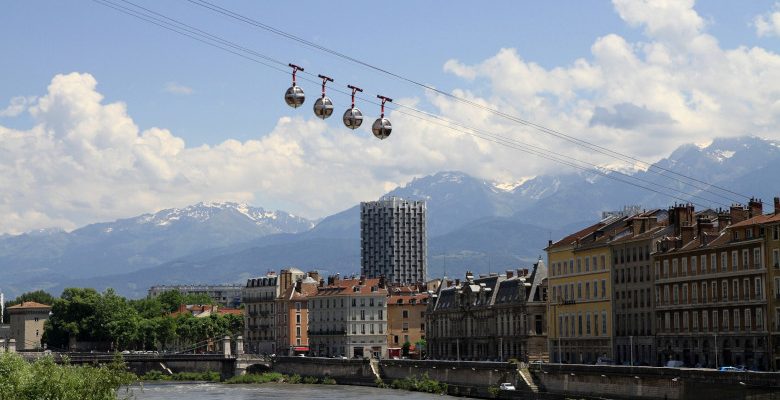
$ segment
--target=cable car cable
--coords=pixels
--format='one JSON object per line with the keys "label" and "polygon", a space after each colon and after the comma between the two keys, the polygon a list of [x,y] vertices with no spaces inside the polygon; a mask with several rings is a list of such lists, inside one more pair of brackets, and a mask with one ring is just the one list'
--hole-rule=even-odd
{"label": "cable car cable", "polygon": [[[434,122],[438,125],[508,147],[541,157],[552,161],[588,172],[594,173],[665,196],[686,202],[690,200],[615,177],[601,170],[605,169],[623,176],[684,194],[689,197],[698,198],[714,204],[723,204],[709,199],[703,198],[694,194],[646,180],[606,167],[567,157],[578,162],[592,166],[592,168],[585,167],[561,158],[565,156],[540,147],[522,143],[513,138],[509,138],[487,132],[452,121],[432,113],[399,104],[398,106],[447,123],[447,125]],[[287,75],[289,72],[248,56],[180,31],[175,29],[186,29],[179,27],[171,27],[170,24],[150,16],[114,3],[108,0],[92,0],[98,3],[188,37],[265,66]],[[206,35],[210,39],[243,51],[247,51],[260,58],[284,65],[282,62],[233,43],[201,30],[155,13],[169,20],[190,28],[188,32],[201,36]],[[430,122],[431,121],[420,116],[394,109],[397,112]],[[339,93],[350,95],[355,94],[336,89],[332,89]],[[363,101],[381,106],[382,104],[367,99]],[[454,128],[449,124],[459,125],[465,129]],[[300,79],[315,83],[316,81],[302,77]],[[699,203],[693,203],[699,205],[703,205]],[[122,0],[126,3],[132,3]]]}
{"label": "cable car cable", "polygon": [[[665,172],[702,184],[707,188],[700,187],[689,182],[683,182],[704,191],[708,188],[714,188],[746,199],[751,197],[731,190],[642,160],[630,155],[578,138],[519,117],[479,103],[444,91],[423,83],[353,57],[302,38],[230,10],[204,0],[185,0],[191,3],[278,35],[360,65],[450,98],[510,120],[519,124],[528,126],[547,134],[610,157],[629,163],[637,163],[646,167],[648,171],[654,169],[661,176]],[[736,202],[740,201],[720,194],[712,193]]]}

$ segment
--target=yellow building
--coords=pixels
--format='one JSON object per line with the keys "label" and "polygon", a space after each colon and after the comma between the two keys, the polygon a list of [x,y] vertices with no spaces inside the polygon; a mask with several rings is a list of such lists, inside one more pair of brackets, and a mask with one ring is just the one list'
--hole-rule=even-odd
{"label": "yellow building", "polygon": [[612,293],[611,282],[612,259],[609,241],[613,234],[625,226],[627,218],[614,215],[554,243],[550,242],[547,248],[549,270],[548,289],[548,327],[548,344],[551,361],[570,363],[593,363],[600,359],[613,359]]}

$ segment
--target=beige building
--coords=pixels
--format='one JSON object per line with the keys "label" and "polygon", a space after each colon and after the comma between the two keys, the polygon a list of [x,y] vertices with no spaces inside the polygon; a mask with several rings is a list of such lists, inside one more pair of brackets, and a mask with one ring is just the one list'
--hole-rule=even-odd
{"label": "beige building", "polygon": [[315,356],[342,356],[350,358],[363,358],[367,357],[384,358],[387,353],[387,308],[386,304],[388,293],[384,278],[370,279],[362,278],[341,279],[337,276],[328,278],[328,285],[318,286],[316,294],[308,299],[310,353]]}
{"label": "beige building", "polygon": [[44,330],[44,323],[49,317],[51,306],[33,302],[24,302],[21,304],[9,307],[8,310],[10,318],[11,334],[11,338],[16,340],[16,347],[17,351],[42,349],[42,345],[41,341]]}
{"label": "beige building", "polygon": [[294,355],[309,353],[308,324],[309,317],[308,308],[308,299],[317,293],[318,282],[316,274],[310,272],[308,276],[295,282],[282,292],[281,296],[276,301],[276,353],[280,355]]}

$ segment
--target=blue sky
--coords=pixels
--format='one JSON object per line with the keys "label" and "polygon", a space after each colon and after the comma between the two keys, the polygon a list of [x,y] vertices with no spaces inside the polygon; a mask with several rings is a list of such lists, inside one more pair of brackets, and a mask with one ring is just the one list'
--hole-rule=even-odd
{"label": "blue sky", "polygon": [[[0,210],[9,220],[2,233],[52,226],[72,228],[85,223],[204,200],[233,200],[320,217],[373,197],[411,178],[444,169],[457,169],[499,181],[517,181],[550,171],[553,166],[539,160],[517,165],[517,154],[466,138],[453,139],[441,130],[398,117],[394,134],[383,146],[366,131],[348,132],[335,117],[323,123],[311,117],[310,103],[320,88],[304,82],[308,97],[305,107],[292,111],[281,99],[290,77],[128,16],[94,2],[25,1],[0,4],[0,53],[5,61],[0,64],[0,133],[20,141],[54,139],[44,148],[56,149],[47,168],[19,166],[31,158],[9,142],[2,145],[14,174],[6,179],[23,200],[0,199]],[[770,79],[780,51],[780,15],[773,1],[643,2],[573,1],[517,2],[402,1],[358,4],[354,2],[273,2],[229,1],[218,4],[309,40],[447,91],[479,100],[527,118],[654,161],[682,142],[702,143],[715,136],[754,134],[775,138],[775,88],[755,82]],[[399,101],[499,132],[515,132],[517,128],[426,93],[410,85],[195,6],[184,0],[161,2],[138,0],[140,4],[271,56],[336,78],[334,85],[358,84],[371,97],[380,92]],[[733,88],[761,87],[761,95],[728,97],[729,89],[712,87],[721,81]],[[707,125],[712,116],[732,110],[742,125]],[[148,155],[143,133],[161,130],[160,147]],[[552,148],[557,145],[531,132],[517,132],[522,139]],[[322,182],[326,174],[332,193],[301,189]],[[613,116],[623,109],[641,113],[633,123]],[[130,201],[112,189],[125,185],[138,197]],[[60,109],[39,104],[46,97],[64,101]],[[338,116],[348,100],[333,93]],[[370,120],[379,113],[373,105],[362,105]],[[644,142],[634,143],[639,136],[653,138],[652,152]],[[77,147],[69,130],[83,129]],[[92,175],[83,171],[95,166],[103,170]],[[97,192],[95,198],[84,198],[84,190]],[[419,142],[408,138],[415,135],[431,139]],[[579,149],[564,149],[574,155],[584,155]],[[68,77],[49,87],[57,75]],[[629,126],[605,126],[619,120]],[[110,104],[121,104],[127,108],[117,111]],[[625,61],[626,51],[638,59]]]}

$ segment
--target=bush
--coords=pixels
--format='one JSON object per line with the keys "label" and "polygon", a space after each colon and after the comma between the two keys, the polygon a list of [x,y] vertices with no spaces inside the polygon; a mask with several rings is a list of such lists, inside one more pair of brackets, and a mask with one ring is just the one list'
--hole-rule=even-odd
{"label": "bush", "polygon": [[302,382],[302,379],[300,375],[296,374],[294,374],[288,378],[287,382],[291,384],[298,384]]}
{"label": "bush", "polygon": [[227,380],[226,383],[233,384],[261,384],[265,383],[274,382],[280,383],[290,380],[287,376],[277,372],[268,372],[261,374],[247,374],[233,377]]}
{"label": "bush", "polygon": [[432,393],[446,394],[448,386],[439,382],[429,378],[427,372],[420,377],[409,377],[402,379],[396,379],[391,384],[391,388],[413,391]]}
{"label": "bush", "polygon": [[172,376],[157,370],[151,370],[153,371],[149,371],[139,378],[143,381],[154,381],[171,380]]}
{"label": "bush", "polygon": [[125,365],[120,362],[115,362],[109,365],[94,366],[76,366],[65,363],[61,365],[55,363],[51,357],[47,357],[37,360],[33,363],[29,363],[16,354],[10,353],[0,353],[0,399],[43,399],[76,400],[86,399],[97,400],[116,400],[118,396],[118,389],[122,386],[131,384],[136,380],[135,376],[127,371]]}
{"label": "bush", "polygon": [[337,383],[334,378],[326,377],[321,380],[322,385],[323,384],[328,385],[334,385]]}
{"label": "bush", "polygon": [[180,372],[172,375],[171,379],[175,381],[197,381],[218,382],[222,379],[219,373],[212,371],[207,371],[205,372]]}
{"label": "bush", "polygon": [[308,376],[303,378],[303,383],[306,384],[314,384],[318,383],[318,379],[315,377]]}

